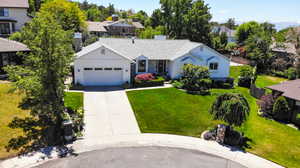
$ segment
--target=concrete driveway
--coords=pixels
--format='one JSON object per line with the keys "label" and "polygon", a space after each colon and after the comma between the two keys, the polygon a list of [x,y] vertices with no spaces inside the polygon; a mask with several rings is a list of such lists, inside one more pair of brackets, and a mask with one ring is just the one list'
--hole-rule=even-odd
{"label": "concrete driveway", "polygon": [[102,137],[105,137],[121,135],[140,134],[140,131],[132,109],[127,97],[125,90],[117,87],[90,87],[85,89],[84,95],[85,125],[84,139],[85,145],[96,145],[100,143]]}
{"label": "concrete driveway", "polygon": [[37,168],[99,168],[97,167],[106,168],[172,168],[245,168],[245,167],[235,162],[219,157],[207,154],[202,152],[190,150],[174,148],[164,147],[129,147],[125,148],[112,148],[83,153],[76,157],[72,157],[61,159],[54,160],[38,166]]}

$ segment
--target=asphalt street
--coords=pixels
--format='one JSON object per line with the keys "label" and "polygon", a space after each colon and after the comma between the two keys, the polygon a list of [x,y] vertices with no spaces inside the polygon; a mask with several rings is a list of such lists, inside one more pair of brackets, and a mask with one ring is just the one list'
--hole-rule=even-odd
{"label": "asphalt street", "polygon": [[197,151],[176,148],[162,147],[127,147],[125,148],[112,148],[82,153],[77,156],[73,156],[65,158],[53,160],[45,163],[36,167],[37,168],[244,168],[244,166],[226,159],[204,153]]}

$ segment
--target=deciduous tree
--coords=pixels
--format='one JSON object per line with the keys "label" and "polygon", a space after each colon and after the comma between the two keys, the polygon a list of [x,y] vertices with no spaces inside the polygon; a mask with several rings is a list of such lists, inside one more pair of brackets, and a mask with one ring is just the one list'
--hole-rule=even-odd
{"label": "deciduous tree", "polygon": [[15,81],[15,87],[25,93],[25,97],[22,104],[22,107],[30,110],[30,117],[23,119],[15,118],[10,124],[10,128],[20,128],[24,130],[24,135],[10,140],[7,149],[22,149],[21,152],[26,152],[39,147],[43,147],[62,143],[62,132],[61,128],[62,124],[62,114],[65,108],[64,105],[64,82],[69,72],[71,62],[73,58],[74,54],[72,47],[72,31],[65,31],[54,15],[49,13],[44,12],[38,14],[29,24],[24,27],[20,33],[24,40],[23,41],[31,50],[30,54],[25,57],[24,65],[20,66],[8,66],[6,69],[11,80]]}

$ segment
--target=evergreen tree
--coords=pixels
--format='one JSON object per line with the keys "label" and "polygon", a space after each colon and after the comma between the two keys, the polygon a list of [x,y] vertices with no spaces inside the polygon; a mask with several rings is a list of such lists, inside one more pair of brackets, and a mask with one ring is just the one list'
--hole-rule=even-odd
{"label": "evergreen tree", "polygon": [[186,18],[187,22],[186,26],[187,28],[187,34],[190,40],[197,42],[201,42],[210,46],[211,46],[210,34],[211,28],[209,22],[210,21],[212,17],[210,13],[209,12],[209,8],[207,4],[205,4],[203,0],[198,0],[194,2],[193,3],[191,11],[190,9]]}
{"label": "evergreen tree", "polygon": [[20,128],[24,130],[24,135],[10,140],[7,149],[21,149],[21,152],[27,152],[35,149],[36,148],[60,144],[62,143],[62,117],[61,115],[65,109],[64,104],[64,82],[70,70],[70,64],[73,58],[74,54],[72,47],[72,31],[65,31],[58,22],[53,14],[48,13],[40,13],[27,25],[22,29],[21,34],[23,41],[31,50],[30,54],[24,58],[24,65],[20,66],[8,66],[6,69],[11,80],[16,81],[15,83],[16,88],[24,92],[26,96],[23,101],[22,106],[24,108],[30,110],[30,117],[23,119],[16,118],[8,125],[12,128]]}

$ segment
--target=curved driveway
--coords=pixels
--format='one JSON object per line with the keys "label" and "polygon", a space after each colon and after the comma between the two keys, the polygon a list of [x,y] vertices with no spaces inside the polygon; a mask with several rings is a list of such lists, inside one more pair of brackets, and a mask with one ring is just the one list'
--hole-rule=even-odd
{"label": "curved driveway", "polygon": [[97,167],[106,168],[246,168],[239,164],[223,158],[211,155],[201,152],[197,151],[174,148],[162,147],[129,147],[127,148],[112,148],[89,152],[83,153],[76,157],[71,157],[63,159],[54,160],[38,166],[37,168],[99,168]]}

